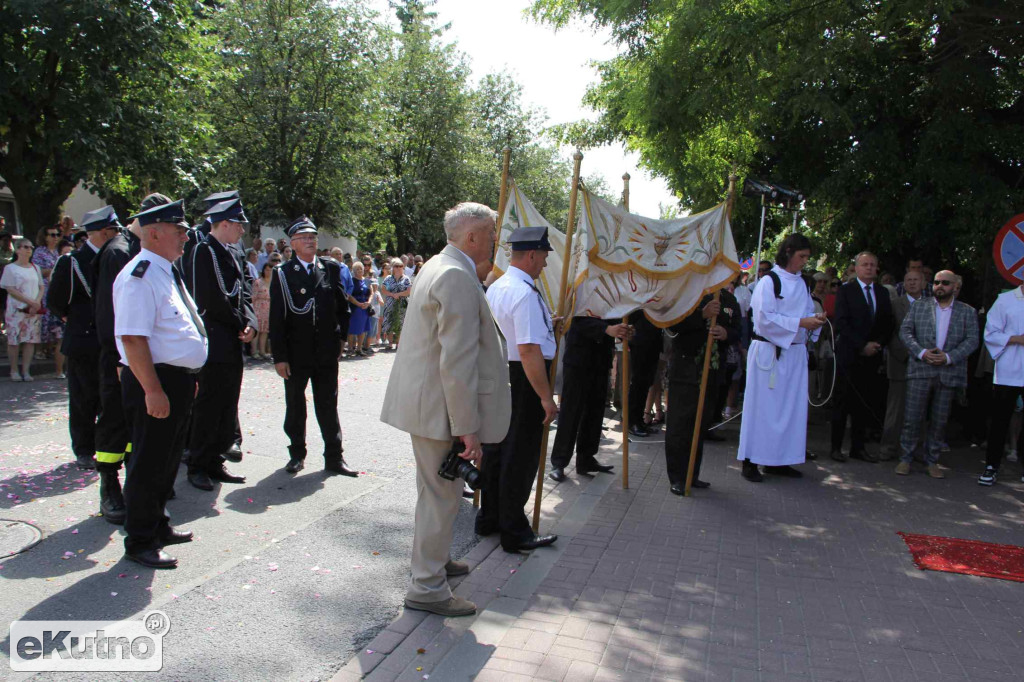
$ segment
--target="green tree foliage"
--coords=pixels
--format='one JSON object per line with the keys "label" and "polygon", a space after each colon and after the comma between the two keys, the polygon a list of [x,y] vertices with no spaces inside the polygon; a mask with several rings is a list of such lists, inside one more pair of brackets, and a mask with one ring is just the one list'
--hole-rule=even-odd
{"label": "green tree foliage", "polygon": [[[934,263],[981,266],[988,261],[994,231],[1024,203],[1024,14],[1021,3],[1008,0],[957,0],[888,2],[832,0],[784,0],[651,2],[647,0],[536,0],[533,14],[559,26],[579,15],[611,30],[623,49],[621,56],[600,65],[601,82],[588,93],[587,101],[604,112],[598,124],[566,127],[562,135],[589,143],[621,138],[640,153],[645,164],[668,179],[687,207],[704,208],[719,199],[732,163],[740,164],[741,174],[765,177],[801,188],[808,195],[806,227],[819,244],[848,256],[867,246],[892,257],[888,267],[897,269],[908,251],[922,251]],[[737,223],[741,245],[750,248],[755,239],[760,208],[750,199],[738,202]],[[775,232],[786,228],[790,217],[783,214],[770,227]]]}
{"label": "green tree foliage", "polygon": [[122,211],[152,185],[184,184],[204,167],[194,154],[204,133],[204,117],[188,112],[191,97],[182,94],[201,92],[204,84],[195,67],[203,63],[193,3],[186,0],[6,0],[0,3],[0,154],[0,173],[18,201],[22,223],[31,235],[37,227],[56,223],[60,206],[79,181],[90,181],[102,194],[117,201]]}
{"label": "green tree foliage", "polygon": [[255,221],[287,221],[305,213],[330,231],[351,231],[362,205],[366,156],[370,147],[371,73],[380,57],[372,24],[359,3],[332,4],[326,0],[241,0],[227,4],[212,19],[219,38],[223,63],[210,104],[218,130],[218,140],[228,148],[225,167],[217,181],[240,188]]}

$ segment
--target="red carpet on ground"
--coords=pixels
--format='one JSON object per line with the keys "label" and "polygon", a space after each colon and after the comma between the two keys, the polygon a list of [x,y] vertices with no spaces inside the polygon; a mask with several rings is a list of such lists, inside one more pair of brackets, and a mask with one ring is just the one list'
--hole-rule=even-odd
{"label": "red carpet on ground", "polygon": [[1024,547],[934,536],[897,532],[906,543],[917,566],[921,569],[956,573],[1024,582]]}

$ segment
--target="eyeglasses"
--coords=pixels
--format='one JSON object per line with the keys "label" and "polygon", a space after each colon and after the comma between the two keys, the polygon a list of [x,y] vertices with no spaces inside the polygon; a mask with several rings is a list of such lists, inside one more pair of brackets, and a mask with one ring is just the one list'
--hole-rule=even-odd
{"label": "eyeglasses", "polygon": [[46,233],[48,237],[58,237],[60,236],[60,232],[48,232]]}
{"label": "eyeglasses", "polygon": [[933,285],[938,286],[940,285],[945,286],[950,286],[954,284],[954,282],[949,280],[939,279],[933,280]]}

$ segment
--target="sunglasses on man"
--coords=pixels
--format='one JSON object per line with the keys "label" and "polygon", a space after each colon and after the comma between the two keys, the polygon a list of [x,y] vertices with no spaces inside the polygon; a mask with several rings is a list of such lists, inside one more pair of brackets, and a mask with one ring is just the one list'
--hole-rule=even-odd
{"label": "sunglasses on man", "polygon": [[951,286],[955,283],[950,280],[940,279],[936,279],[932,282],[934,286]]}

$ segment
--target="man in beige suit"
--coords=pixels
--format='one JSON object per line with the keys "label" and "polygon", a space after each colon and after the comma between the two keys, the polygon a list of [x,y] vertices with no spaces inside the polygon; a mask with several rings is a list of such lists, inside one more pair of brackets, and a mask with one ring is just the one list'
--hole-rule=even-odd
{"label": "man in beige suit", "polygon": [[895,328],[888,349],[886,372],[889,383],[886,412],[883,433],[880,446],[879,459],[885,461],[895,459],[899,453],[899,438],[904,419],[906,387],[906,377],[908,362],[908,353],[905,345],[899,337],[900,326],[910,307],[911,303],[921,297],[924,284],[923,276],[919,270],[908,270],[903,281],[903,292],[892,299],[892,307],[895,320]]}
{"label": "man in beige suit", "polygon": [[402,340],[390,376],[380,420],[410,434],[417,467],[417,499],[412,564],[412,582],[405,601],[407,607],[448,616],[473,615],[475,604],[452,594],[446,577],[468,572],[468,565],[450,560],[449,552],[463,485],[461,480],[448,481],[437,474],[456,437],[466,446],[461,456],[479,466],[483,443],[501,443],[509,427],[511,404],[508,369],[501,341],[475,270],[478,264],[493,256],[496,212],[481,204],[462,203],[447,212],[443,224],[449,244],[418,271],[403,323]]}

